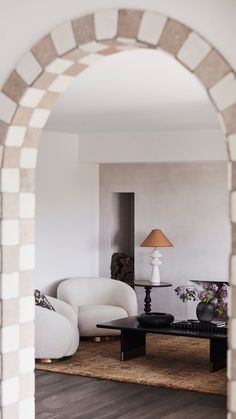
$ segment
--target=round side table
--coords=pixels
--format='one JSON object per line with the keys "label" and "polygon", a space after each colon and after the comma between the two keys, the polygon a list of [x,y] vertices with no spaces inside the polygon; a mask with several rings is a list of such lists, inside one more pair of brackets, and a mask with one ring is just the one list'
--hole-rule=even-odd
{"label": "round side table", "polygon": [[147,280],[141,280],[139,281],[135,281],[134,284],[135,287],[144,287],[145,289],[144,308],[144,312],[147,313],[151,312],[151,290],[154,286],[154,288],[159,288],[168,287],[172,286],[172,284],[167,282],[160,282],[160,284],[154,284]]}

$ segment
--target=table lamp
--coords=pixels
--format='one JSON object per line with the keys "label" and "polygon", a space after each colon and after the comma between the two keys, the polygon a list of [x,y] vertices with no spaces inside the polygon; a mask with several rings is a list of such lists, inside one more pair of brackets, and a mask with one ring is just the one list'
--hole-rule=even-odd
{"label": "table lamp", "polygon": [[151,232],[142,243],[139,247],[154,247],[154,249],[150,255],[150,264],[153,266],[151,278],[150,282],[154,284],[160,284],[160,278],[159,265],[163,262],[158,258],[162,257],[161,253],[158,251],[157,247],[173,247],[173,245],[160,229],[153,229]]}

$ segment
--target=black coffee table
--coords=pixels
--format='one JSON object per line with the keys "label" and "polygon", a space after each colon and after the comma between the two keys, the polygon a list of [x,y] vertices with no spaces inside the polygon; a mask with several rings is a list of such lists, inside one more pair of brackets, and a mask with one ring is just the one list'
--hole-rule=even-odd
{"label": "black coffee table", "polygon": [[117,330],[121,330],[121,347],[120,358],[122,362],[135,357],[146,354],[146,333],[151,333],[176,336],[180,336],[197,338],[208,339],[210,340],[210,353],[209,366],[210,372],[214,372],[222,368],[226,367],[227,343],[227,334],[221,332],[217,332],[194,330],[176,329],[169,326],[163,327],[152,327],[139,325],[136,315],[101,324],[97,324],[97,328],[103,328]]}

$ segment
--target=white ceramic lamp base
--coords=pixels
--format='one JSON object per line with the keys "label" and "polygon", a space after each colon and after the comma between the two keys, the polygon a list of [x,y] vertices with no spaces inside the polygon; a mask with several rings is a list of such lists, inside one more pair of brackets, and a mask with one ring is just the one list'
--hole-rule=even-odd
{"label": "white ceramic lamp base", "polygon": [[154,284],[160,284],[160,278],[159,265],[163,264],[162,263],[162,262],[159,258],[163,257],[162,256],[160,252],[159,252],[157,248],[155,248],[152,252],[150,256],[150,263],[152,266],[153,267],[150,282]]}

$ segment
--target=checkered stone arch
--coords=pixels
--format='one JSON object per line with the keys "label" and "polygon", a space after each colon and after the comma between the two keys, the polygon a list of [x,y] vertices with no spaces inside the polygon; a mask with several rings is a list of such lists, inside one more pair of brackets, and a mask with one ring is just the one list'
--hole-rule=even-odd
{"label": "checkered stone arch", "polygon": [[111,10],[97,12],[60,25],[36,44],[20,61],[5,83],[0,94],[0,139],[1,169],[1,277],[0,285],[1,305],[1,419],[34,419],[34,321],[33,276],[35,253],[34,240],[35,192],[35,171],[40,134],[60,93],[64,91],[78,74],[104,57],[132,48],[161,48],[170,54],[198,77],[205,87],[219,115],[226,138],[229,155],[229,169],[230,173],[229,194],[231,202],[232,254],[229,268],[231,285],[231,296],[229,308],[230,328],[228,359],[228,401],[229,419],[236,419],[236,82],[235,73],[221,55],[201,36],[179,22],[154,12],[138,10]]}

